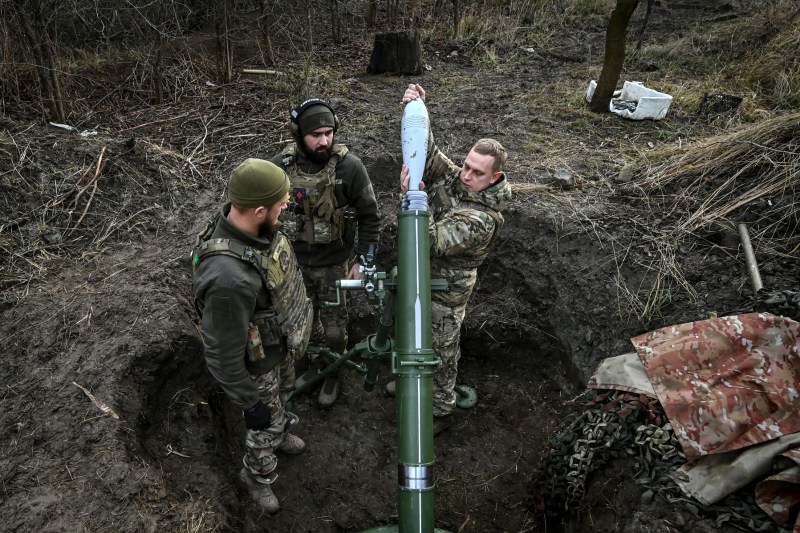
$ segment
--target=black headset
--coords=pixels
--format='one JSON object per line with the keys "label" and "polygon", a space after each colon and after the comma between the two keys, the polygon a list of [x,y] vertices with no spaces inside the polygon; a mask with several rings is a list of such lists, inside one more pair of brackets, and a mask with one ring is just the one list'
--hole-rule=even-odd
{"label": "black headset", "polygon": [[317,98],[312,98],[304,101],[299,105],[291,110],[290,117],[290,126],[291,130],[294,135],[300,135],[299,118],[307,109],[315,105],[321,105],[330,110],[334,118],[334,133],[338,130],[339,124],[339,120],[335,112],[331,106],[321,99]]}

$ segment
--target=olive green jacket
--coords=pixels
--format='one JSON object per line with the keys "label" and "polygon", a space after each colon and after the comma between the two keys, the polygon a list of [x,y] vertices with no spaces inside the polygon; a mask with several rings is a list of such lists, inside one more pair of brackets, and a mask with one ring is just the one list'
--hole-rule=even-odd
{"label": "olive green jacket", "polygon": [[[254,267],[237,258],[225,255],[214,255],[201,261],[194,276],[194,295],[196,308],[201,318],[204,341],[204,355],[209,371],[235,405],[243,409],[251,408],[259,399],[258,389],[250,376],[265,372],[257,363],[251,363],[246,355],[248,325],[257,311],[268,309],[272,306],[267,291],[259,274]],[[231,239],[258,250],[266,251],[271,244],[269,240],[254,237],[239,230],[228,221],[226,217],[230,210],[230,203],[222,207],[222,214],[211,238]]]}

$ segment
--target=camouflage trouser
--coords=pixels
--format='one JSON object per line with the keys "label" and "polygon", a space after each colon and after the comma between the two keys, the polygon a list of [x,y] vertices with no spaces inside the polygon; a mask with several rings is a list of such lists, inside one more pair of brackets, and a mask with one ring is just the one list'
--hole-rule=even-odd
{"label": "camouflage trouser", "polygon": [[[301,267],[307,295],[311,300],[314,308],[313,326],[309,345],[325,346],[341,354],[346,347],[348,338],[347,334],[348,314],[345,306],[346,302],[345,292],[341,292],[343,305],[339,307],[326,307],[323,302],[336,300],[336,280],[345,279],[347,275],[347,262],[338,265],[323,267]],[[295,380],[294,360],[290,366],[282,364],[280,368],[281,386],[281,391],[293,391]],[[296,361],[305,354],[295,354]]]}
{"label": "camouflage trouser", "polygon": [[[271,417],[271,424],[269,428],[262,430],[246,430],[246,453],[243,459],[244,466],[250,473],[254,479],[267,483],[275,478],[269,475],[277,468],[277,458],[274,452],[283,440],[285,434],[299,419],[293,414],[285,411],[279,397],[280,383],[279,366],[266,373],[250,377],[257,383],[260,397],[270,411]],[[292,361],[288,356],[285,360]]]}
{"label": "camouflage trouser", "polygon": [[450,414],[455,407],[456,399],[455,389],[457,374],[457,365],[460,358],[460,328],[465,315],[466,304],[455,307],[449,307],[435,301],[432,304],[432,347],[437,357],[441,360],[441,364],[437,366],[434,374],[433,411],[434,416],[442,416]]}
{"label": "camouflage trouser", "polygon": [[274,370],[277,370],[279,379],[279,389],[281,393],[291,393],[294,387],[296,377],[294,364],[295,354],[290,352]]}

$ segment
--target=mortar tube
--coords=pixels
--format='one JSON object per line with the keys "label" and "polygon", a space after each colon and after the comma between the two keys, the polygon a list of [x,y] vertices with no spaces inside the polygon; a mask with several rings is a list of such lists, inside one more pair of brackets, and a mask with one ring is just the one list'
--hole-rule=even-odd
{"label": "mortar tube", "polygon": [[409,210],[398,213],[398,275],[396,309],[396,354],[395,358],[396,386],[396,410],[398,447],[398,531],[402,533],[433,533],[434,495],[433,466],[434,462],[433,439],[433,374],[438,361],[432,349],[429,232],[429,212],[425,210]]}
{"label": "mortar tube", "polygon": [[762,282],[753,250],[746,224],[740,223],[738,226],[738,230],[744,253],[752,288],[754,293],[757,294],[759,290],[763,288]]}

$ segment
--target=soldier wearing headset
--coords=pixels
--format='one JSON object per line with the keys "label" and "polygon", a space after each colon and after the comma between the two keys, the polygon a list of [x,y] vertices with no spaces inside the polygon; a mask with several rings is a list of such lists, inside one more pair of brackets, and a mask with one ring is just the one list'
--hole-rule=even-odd
{"label": "soldier wearing headset", "polygon": [[[321,99],[313,98],[303,102],[291,110],[289,126],[294,142],[270,160],[286,171],[291,182],[289,208],[282,217],[281,229],[290,239],[302,271],[307,292],[315,307],[311,344],[326,346],[336,352],[343,353],[347,345],[348,316],[346,307],[329,308],[322,303],[335,300],[335,280],[340,279],[361,279],[360,262],[362,257],[374,256],[379,236],[380,222],[375,194],[366,169],[360,160],[344,146],[335,142],[340,123],[332,107]],[[339,392],[338,374],[328,374],[317,399],[322,407],[329,407],[335,402]],[[291,391],[292,378],[282,379],[282,392],[287,396]],[[312,361],[311,371],[316,373],[316,364]]]}

